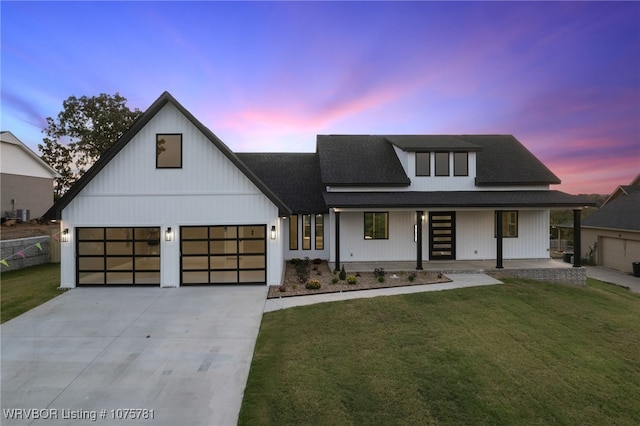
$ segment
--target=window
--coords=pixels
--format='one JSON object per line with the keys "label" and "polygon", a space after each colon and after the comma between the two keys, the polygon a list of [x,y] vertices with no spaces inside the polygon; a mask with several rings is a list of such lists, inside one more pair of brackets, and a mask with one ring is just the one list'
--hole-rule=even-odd
{"label": "window", "polygon": [[435,152],[435,176],[449,176],[449,152]]}
{"label": "window", "polygon": [[324,214],[315,214],[315,250],[324,250]]}
{"label": "window", "polygon": [[468,176],[468,152],[454,152],[454,176]]}
{"label": "window", "polygon": [[416,155],[416,176],[430,176],[430,152],[416,152],[415,157]]}
{"label": "window", "polygon": [[[502,211],[502,228],[503,238],[518,238],[518,211]],[[494,236],[498,237],[497,236],[497,228]],[[496,223],[497,221],[497,212],[496,214]]]}
{"label": "window", "polygon": [[182,134],[156,134],[156,168],[182,168]]}
{"label": "window", "polygon": [[291,215],[289,225],[289,250],[298,250],[298,215]]}
{"label": "window", "polygon": [[388,212],[364,212],[364,238],[368,240],[375,239],[388,239]]}
{"label": "window", "polygon": [[302,250],[311,250],[311,215],[306,214],[302,215],[303,219],[302,240]]}

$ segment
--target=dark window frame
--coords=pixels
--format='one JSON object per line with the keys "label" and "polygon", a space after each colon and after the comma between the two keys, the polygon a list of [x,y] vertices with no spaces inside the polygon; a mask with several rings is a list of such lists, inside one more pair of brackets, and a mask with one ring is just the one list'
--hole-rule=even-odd
{"label": "dark window frame", "polygon": [[[508,211],[502,211],[502,224],[503,238],[518,238],[519,230],[519,212],[516,210],[512,210]],[[495,212],[494,217],[494,238],[497,238],[497,212]],[[510,232],[509,229],[513,225],[515,233]],[[515,220],[511,224],[510,217],[515,217]]]}
{"label": "dark window frame", "polygon": [[298,239],[299,241],[298,234],[298,214],[292,214],[289,219],[290,220],[289,227],[289,250],[298,250],[299,244]]}
{"label": "dark window frame", "polygon": [[[416,152],[415,155],[415,175],[418,176],[431,176],[431,152]],[[419,158],[423,158],[424,160],[426,157],[427,165],[427,169],[426,173],[419,173],[419,169],[423,169],[419,167],[419,162],[420,164]]]}
{"label": "dark window frame", "polygon": [[[468,152],[454,152],[454,176],[469,176],[469,157]],[[465,172],[462,172],[458,171],[458,164],[457,157],[461,157],[459,156],[464,155],[465,164],[464,171]]]}
{"label": "dark window frame", "polygon": [[[314,214],[314,228],[315,236],[314,240],[315,244],[315,250],[324,250],[324,214]],[[319,227],[318,217],[321,217],[320,228]],[[318,238],[320,238],[320,244],[318,244]]]}
{"label": "dark window frame", "polygon": [[[156,169],[181,169],[183,165],[183,137],[182,133],[156,133]],[[159,163],[160,152],[159,151],[159,145],[161,138],[167,136],[179,136],[180,149],[179,153],[180,157],[178,166],[160,166]]]}
{"label": "dark window frame", "polygon": [[[312,235],[312,214],[302,214],[302,250],[311,250],[312,244],[311,245]],[[308,230],[308,235],[306,234]],[[308,219],[308,223],[307,222]],[[308,228],[307,227],[308,224]]]}
{"label": "dark window frame", "polygon": [[[434,175],[437,177],[446,177],[450,176],[450,153],[448,152],[435,152],[434,159]],[[438,161],[438,158],[443,155],[446,155],[446,174],[442,173],[440,170],[439,165],[443,165],[442,160]]]}
{"label": "dark window frame", "polygon": [[[389,211],[385,212],[364,212],[363,218],[363,222],[364,231],[363,236],[364,240],[389,240]],[[385,218],[384,237],[378,237],[376,233],[376,215],[384,215]],[[367,215],[373,215],[371,221],[372,227],[371,232],[368,232],[367,225]]]}

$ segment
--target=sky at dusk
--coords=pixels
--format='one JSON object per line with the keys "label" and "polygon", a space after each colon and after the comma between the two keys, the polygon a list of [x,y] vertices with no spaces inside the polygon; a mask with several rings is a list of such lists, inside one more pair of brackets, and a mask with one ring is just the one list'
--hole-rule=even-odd
{"label": "sky at dusk", "polygon": [[48,117],[56,117],[67,97],[119,93],[128,99],[128,107],[145,110],[165,89],[236,152],[315,152],[316,134],[513,134],[563,181],[552,188],[571,193],[608,193],[640,174],[640,2],[401,2],[257,2],[0,2],[1,89],[1,130],[9,130],[36,152]]}

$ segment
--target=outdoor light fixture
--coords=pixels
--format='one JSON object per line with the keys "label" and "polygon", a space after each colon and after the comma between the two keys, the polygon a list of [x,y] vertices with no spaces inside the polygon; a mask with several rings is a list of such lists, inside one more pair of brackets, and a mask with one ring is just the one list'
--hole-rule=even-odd
{"label": "outdoor light fixture", "polygon": [[62,233],[62,242],[69,242],[70,237],[69,233],[69,229],[67,228],[65,228]]}
{"label": "outdoor light fixture", "polygon": [[165,241],[172,241],[173,239],[173,233],[171,227],[168,227],[165,232]]}
{"label": "outdoor light fixture", "polygon": [[276,226],[274,225],[272,225],[271,230],[271,239],[274,240],[276,239]]}

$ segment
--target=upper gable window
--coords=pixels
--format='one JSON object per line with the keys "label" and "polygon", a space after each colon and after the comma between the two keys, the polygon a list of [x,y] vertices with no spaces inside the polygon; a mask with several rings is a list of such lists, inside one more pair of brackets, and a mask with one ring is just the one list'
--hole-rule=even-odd
{"label": "upper gable window", "polygon": [[156,168],[182,168],[182,134],[156,134]]}
{"label": "upper gable window", "polygon": [[454,152],[454,176],[468,176],[468,152]]}
{"label": "upper gable window", "polygon": [[435,152],[435,176],[450,176],[449,169],[449,152]]}
{"label": "upper gable window", "polygon": [[430,152],[416,152],[415,156],[416,160],[416,176],[430,176]]}

